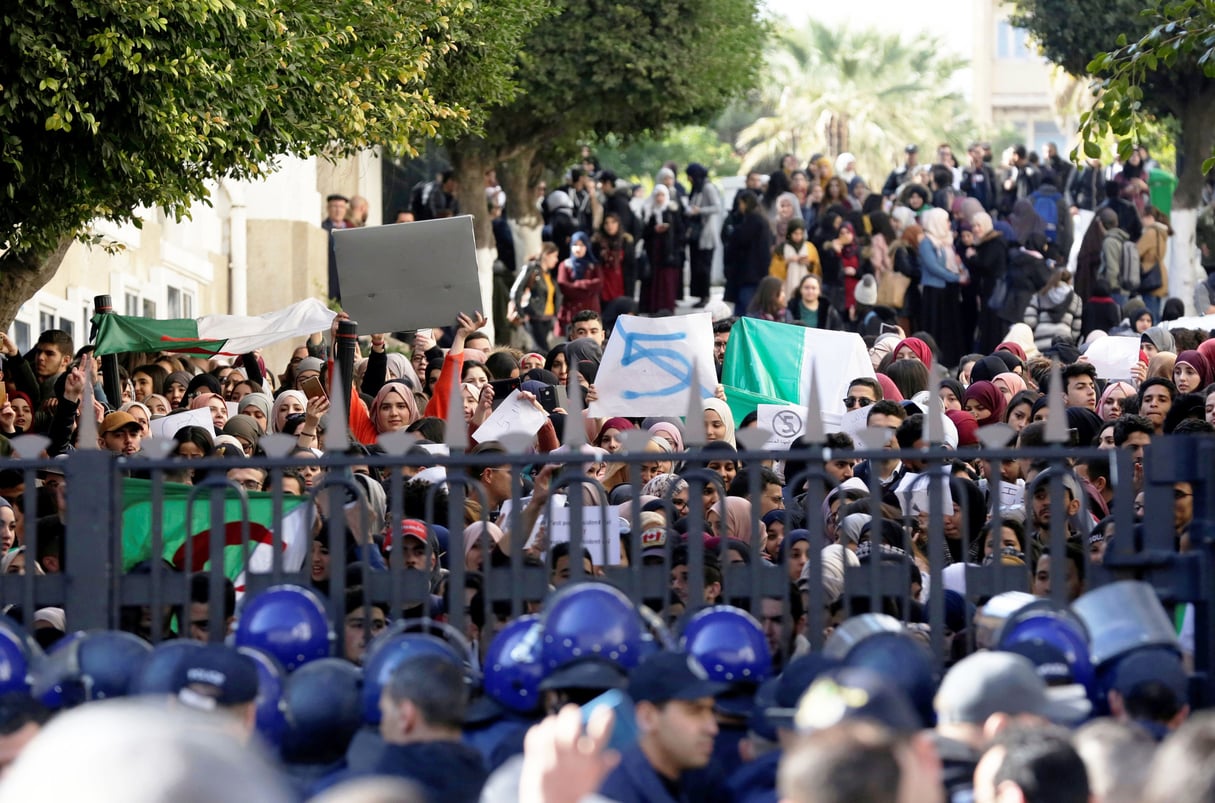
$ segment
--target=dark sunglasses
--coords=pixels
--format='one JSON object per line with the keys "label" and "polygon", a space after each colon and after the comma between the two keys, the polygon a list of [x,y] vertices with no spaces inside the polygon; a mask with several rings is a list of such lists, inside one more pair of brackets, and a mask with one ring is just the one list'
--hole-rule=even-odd
{"label": "dark sunglasses", "polygon": [[857,407],[866,407],[874,403],[874,400],[868,398],[862,397],[848,396],[843,399],[845,406],[850,409]]}

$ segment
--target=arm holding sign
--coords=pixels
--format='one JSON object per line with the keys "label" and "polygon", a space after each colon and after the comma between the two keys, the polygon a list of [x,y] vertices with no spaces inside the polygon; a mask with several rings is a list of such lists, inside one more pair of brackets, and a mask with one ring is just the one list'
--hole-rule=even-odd
{"label": "arm holding sign", "polygon": [[454,378],[461,375],[464,362],[465,341],[469,334],[479,329],[487,323],[486,317],[479,312],[475,312],[473,318],[461,312],[456,321],[456,330],[451,347],[446,355],[440,376],[434,387],[433,394],[424,411],[424,416],[441,418],[445,420],[447,416]]}

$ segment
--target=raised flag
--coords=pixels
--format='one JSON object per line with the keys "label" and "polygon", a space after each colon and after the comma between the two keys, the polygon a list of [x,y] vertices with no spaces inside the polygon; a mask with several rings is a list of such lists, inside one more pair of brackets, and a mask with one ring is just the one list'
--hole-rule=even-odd
{"label": "raised flag", "polygon": [[96,342],[96,355],[165,351],[205,355],[239,355],[262,348],[283,340],[302,337],[329,329],[336,314],[317,299],[306,299],[279,310],[259,316],[207,315],[197,319],[156,319],[112,314],[98,315],[93,319],[99,326]]}
{"label": "raised flag", "polygon": [[[222,507],[222,521],[212,519],[211,490],[175,483],[162,483],[160,506],[154,508],[151,480],[125,478],[122,484],[122,566],[125,573],[138,564],[153,559],[153,517],[160,518],[163,541],[162,558],[178,570],[204,571],[209,565],[211,539],[217,526],[221,527],[224,541],[224,574],[242,591],[244,570],[263,574],[273,568],[273,529],[275,513],[272,493],[246,492],[247,506],[235,488],[226,489]],[[283,495],[282,500],[282,564],[284,571],[293,572],[301,568],[308,553],[312,506],[309,497]],[[242,545],[247,521],[248,550]]]}
{"label": "raised flag", "polygon": [[[756,409],[759,404],[802,405],[830,426],[838,425],[845,411],[843,399],[850,382],[857,377],[875,378],[875,374],[863,339],[855,333],[820,329],[742,317],[733,326],[727,346],[722,378],[728,403],[737,423]],[[818,399],[809,399],[810,371],[814,373]]]}

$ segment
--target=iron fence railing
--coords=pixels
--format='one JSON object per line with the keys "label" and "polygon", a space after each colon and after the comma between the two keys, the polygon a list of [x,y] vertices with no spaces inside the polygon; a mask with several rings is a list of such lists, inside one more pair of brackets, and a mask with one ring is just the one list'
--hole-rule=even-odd
{"label": "iron fence railing", "polygon": [[[24,513],[18,533],[27,558],[25,574],[0,576],[0,603],[26,613],[45,606],[63,606],[70,630],[122,627],[159,642],[186,628],[197,576],[205,576],[208,638],[223,639],[230,612],[224,605],[228,577],[236,576],[240,596],[285,582],[319,588],[328,599],[335,622],[342,620],[349,589],[359,589],[364,607],[374,601],[394,616],[442,616],[456,629],[528,612],[555,584],[587,580],[584,560],[568,560],[568,578],[524,548],[533,531],[530,520],[555,521],[558,489],[565,492],[569,522],[584,522],[583,510],[599,509],[600,532],[569,526],[569,555],[580,556],[585,545],[610,540],[613,518],[621,531],[622,562],[590,568],[636,601],[671,617],[697,604],[720,583],[719,600],[747,608],[774,630],[773,642],[789,647],[797,631],[816,649],[834,620],[851,613],[881,609],[907,621],[922,620],[933,654],[944,664],[960,647],[947,619],[944,589],[950,557],[980,556],[987,550],[971,522],[989,518],[998,545],[1005,510],[982,500],[1000,495],[993,481],[1002,460],[1042,461],[1053,469],[1046,486],[1052,511],[1064,511],[1069,494],[1062,473],[1097,451],[1061,448],[848,452],[848,459],[913,461],[926,467],[912,493],[916,510],[883,511],[877,471],[870,472],[868,501],[856,503],[876,520],[888,517],[898,526],[872,526],[858,549],[870,558],[843,570],[842,589],[822,549],[835,541],[837,526],[826,507],[829,451],[815,445],[779,452],[742,449],[734,457],[747,471],[747,497],[755,503],[738,539],[684,538],[666,531],[663,549],[643,533],[641,504],[631,504],[622,518],[609,502],[641,497],[641,466],[655,457],[637,450],[608,457],[629,476],[624,488],[607,489],[589,472],[599,459],[577,449],[543,455],[497,452],[430,454],[412,448],[409,438],[386,439],[381,454],[331,453],[311,461],[288,455],[290,444],[271,435],[265,454],[242,460],[211,458],[183,463],[162,453],[119,459],[107,452],[83,449],[58,460],[8,460],[10,497]],[[1129,452],[1109,451],[1114,492],[1111,539],[1101,564],[1091,560],[1086,547],[1078,571],[1089,589],[1128,576],[1150,581],[1166,604],[1195,605],[1195,668],[1205,704],[1215,663],[1211,611],[1215,522],[1215,444],[1209,438],[1167,437],[1153,441],[1143,461],[1144,516],[1137,520],[1132,503],[1134,466]],[[704,468],[705,452],[662,455],[687,483],[688,514],[682,516],[682,487],[656,504],[692,534],[720,529],[710,503],[730,492],[721,475]],[[799,589],[789,550],[770,549],[761,510],[763,464],[787,467],[784,534],[798,525],[807,530],[806,581]],[[994,561],[948,570],[972,607],[1005,590],[1031,590],[1035,565],[1029,550],[1021,566],[997,553]],[[477,573],[465,567],[463,529],[469,521],[490,521],[497,501],[475,477],[484,467],[507,471],[511,479],[508,511],[498,523],[509,534],[496,550],[485,527],[478,538],[483,567]],[[1068,602],[1068,522],[1053,515],[1040,546],[1049,552],[1050,598],[1061,607]],[[444,526],[450,532],[445,549],[428,540],[419,568],[409,568],[404,548],[391,548],[380,566],[384,537],[401,546],[401,522],[409,517]],[[299,514],[306,524],[290,529],[286,510],[297,508],[283,483],[284,473],[309,462],[323,469]],[[1173,520],[1175,482],[1192,483],[1194,510],[1187,552],[1179,552]],[[285,566],[285,540],[304,538],[307,553],[328,551],[328,572],[312,573],[310,560]],[[956,470],[960,460],[980,475],[980,496],[956,496],[944,478]],[[237,467],[264,470],[266,492],[252,494],[226,477]],[[235,576],[231,563],[255,552],[259,543],[270,547],[262,570]],[[64,508],[46,513],[51,495],[38,484],[62,472]],[[357,474],[364,474],[384,490],[384,513],[379,512]],[[445,478],[430,485],[411,477],[423,468],[442,468]],[[188,467],[196,482],[188,492],[167,481]],[[220,537],[203,537],[178,527],[199,520]],[[31,570],[36,556],[51,556],[52,574]],[[269,511],[266,521],[249,514],[254,502]],[[131,506],[135,486],[141,489],[139,517]],[[149,558],[132,564],[136,541]],[[186,514],[166,515],[170,505],[186,505]],[[984,504],[983,514],[971,518],[973,504]],[[166,561],[166,547],[181,542]]]}

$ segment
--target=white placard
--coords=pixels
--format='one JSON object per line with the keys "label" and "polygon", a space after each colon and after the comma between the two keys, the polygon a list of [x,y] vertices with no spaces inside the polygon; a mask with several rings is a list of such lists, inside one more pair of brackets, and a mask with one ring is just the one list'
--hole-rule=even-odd
{"label": "white placard", "polygon": [[639,417],[681,415],[689,408],[688,394],[695,391],[701,399],[713,397],[718,382],[714,365],[712,320],[707,312],[688,315],[652,318],[623,315],[618,317],[606,346],[595,383],[598,399],[589,405],[590,415],[599,418],[617,416]]}
{"label": "white placard", "polygon": [[197,426],[214,434],[214,424],[210,408],[203,408],[189,410],[160,418],[153,418],[150,422],[151,437],[163,439],[172,439],[178,430],[188,426]]}
{"label": "white placard", "polygon": [[[582,545],[589,551],[596,566],[611,565],[619,565],[621,558],[618,507],[607,507],[605,522],[603,508],[596,504],[584,504],[581,511],[583,528]],[[572,508],[561,507],[552,509],[552,518],[548,525],[549,545],[571,541]]]}
{"label": "white placard", "polygon": [[1124,380],[1132,378],[1131,369],[1138,362],[1141,346],[1139,337],[1108,336],[1093,341],[1084,352],[1084,359],[1095,367],[1099,378],[1115,380]]}
{"label": "white placard", "polygon": [[1074,277],[1078,262],[1078,256],[1085,234],[1095,218],[1095,213],[1087,210],[1079,210],[1073,218],[1073,242],[1071,250],[1068,256],[1068,270]]}
{"label": "white placard", "polygon": [[225,403],[227,410],[229,419],[239,414],[238,403],[230,401],[226,401]]}
{"label": "white placard", "polygon": [[764,449],[785,450],[805,433],[808,410],[800,405],[758,404],[757,409],[757,427],[772,433],[764,445]]}
{"label": "white placard", "polygon": [[1000,510],[1005,513],[1021,510],[1024,502],[1025,484],[1023,479],[1018,479],[1015,483],[1001,482],[999,488],[999,500]]}
{"label": "white placard", "polygon": [[479,444],[494,441],[507,434],[517,432],[533,437],[549,418],[543,409],[538,407],[530,400],[523,398],[519,390],[513,390],[472,435]]}

